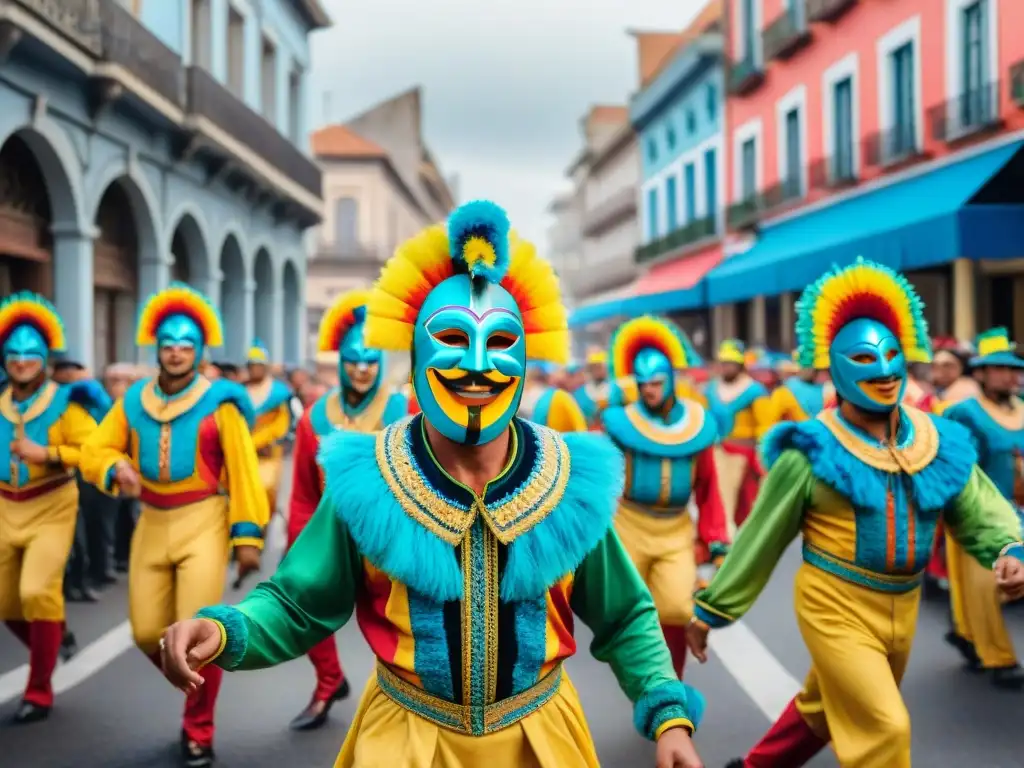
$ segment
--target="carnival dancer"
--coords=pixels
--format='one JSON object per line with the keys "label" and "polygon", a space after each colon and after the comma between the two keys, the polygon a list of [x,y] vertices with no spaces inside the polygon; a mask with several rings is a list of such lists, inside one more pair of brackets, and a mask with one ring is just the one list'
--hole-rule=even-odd
{"label": "carnival dancer", "polygon": [[50,302],[36,294],[21,291],[0,301],[0,348],[7,385],[0,394],[0,618],[29,651],[29,672],[27,685],[13,721],[21,725],[48,718],[54,699],[51,681],[65,635],[64,572],[74,539],[79,493],[73,472],[79,464],[81,447],[110,403],[98,382],[87,380],[61,385],[47,378],[47,364],[52,354],[65,351],[65,331],[60,317]]}
{"label": "carnival dancer", "polygon": [[518,413],[519,417],[561,432],[579,432],[588,430],[587,420],[577,402],[571,394],[551,384],[551,376],[554,368],[554,364],[538,361],[532,361],[527,364],[526,378]]}
{"label": "carnival dancer", "polygon": [[530,245],[509,233],[505,212],[490,202],[476,200],[455,210],[445,226],[432,227],[400,247],[383,271],[368,304],[366,344],[412,353],[415,389],[424,413],[392,424],[376,436],[339,431],[321,446],[320,459],[327,480],[324,500],[271,581],[258,586],[238,607],[218,606],[202,610],[199,619],[170,627],[165,637],[164,658],[169,680],[188,690],[200,681],[189,665],[212,661],[228,669],[257,669],[292,659],[346,623],[353,611],[378,661],[337,762],[338,768],[411,768],[415,766],[580,768],[599,765],[577,694],[561,665],[575,650],[571,614],[574,610],[595,632],[592,650],[610,664],[634,706],[639,732],[658,741],[659,764],[694,768],[700,764],[689,735],[703,706],[701,696],[675,678],[651,598],[610,525],[622,480],[622,457],[606,438],[589,433],[562,433],[516,418],[527,359],[563,362],[569,350],[565,315],[552,269]]}
{"label": "carnival dancer", "polygon": [[255,422],[252,431],[252,441],[259,457],[259,468],[261,483],[267,495],[269,512],[272,517],[277,508],[279,486],[284,456],[283,442],[291,427],[291,412],[290,403],[292,394],[287,385],[270,375],[269,368],[269,352],[261,340],[255,339],[247,355],[248,380],[245,385],[255,412]]}
{"label": "carnival dancer", "polygon": [[762,473],[757,451],[757,442],[771,424],[771,408],[768,390],[746,372],[746,348],[739,340],[726,340],[720,345],[717,356],[720,375],[709,383],[705,390],[709,410],[716,423],[721,442],[716,454],[722,496],[730,529],[739,527],[747,517],[753,505]]}
{"label": "carnival dancer", "polygon": [[[81,469],[84,478],[109,494],[140,498],[141,512],[131,545],[129,568],[129,619],[137,647],[160,667],[159,643],[162,631],[173,622],[193,615],[198,608],[221,599],[227,571],[229,548],[233,549],[240,579],[258,568],[269,513],[250,430],[255,418],[244,386],[223,379],[212,382],[196,372],[204,347],[223,345],[223,330],[219,313],[206,297],[185,284],[176,283],[147,299],[139,315],[136,344],[157,347],[158,376],[135,382],[117,402],[84,447]],[[213,764],[214,709],[223,674],[219,666],[202,669],[203,683],[187,698],[180,741],[183,763],[190,768]]]}
{"label": "carnival dancer", "polygon": [[[681,680],[687,652],[686,627],[693,615],[693,594],[697,580],[696,540],[716,558],[726,554],[728,537],[725,515],[719,491],[713,449],[718,434],[714,420],[700,404],[675,396],[675,370],[684,370],[697,356],[685,334],[666,318],[644,316],[627,322],[614,333],[609,354],[613,379],[632,378],[639,384],[639,402],[606,409],[603,420],[606,433],[625,455],[626,482],[615,520],[616,531],[653,597],[677,675]],[[692,497],[698,511],[696,532],[687,507]]]}
{"label": "carnival dancer", "polygon": [[921,578],[940,516],[970,555],[994,572],[1000,588],[1011,595],[1024,593],[1024,552],[1015,513],[975,461],[976,454],[964,427],[902,404],[908,363],[928,359],[929,345],[921,301],[905,278],[885,267],[859,259],[847,268],[835,268],[806,288],[797,306],[798,341],[804,366],[830,367],[841,404],[810,421],[778,425],[762,442],[769,470],[754,510],[708,589],[698,595],[695,620],[688,629],[691,649],[703,662],[709,628],[721,628],[742,617],[759,595],[788,544],[802,532],[804,561],[795,578],[795,608],[799,627],[813,664],[803,689],[764,738],[736,767],[757,768],[799,768],[831,739],[841,768],[911,768],[910,720],[898,688],[906,667],[917,620]]}
{"label": "carnival dancer", "polygon": [[[318,353],[338,353],[339,386],[319,398],[299,420],[293,454],[293,479],[288,521],[288,546],[292,546],[320,503],[324,486],[324,476],[316,461],[320,440],[338,430],[363,433],[373,433],[407,415],[408,404],[405,396],[384,386],[385,376],[383,355],[380,350],[368,347],[364,343],[365,314],[369,290],[353,290],[339,296],[322,318],[318,336]],[[340,664],[335,637],[330,635],[310,649],[308,655],[316,674],[316,686],[309,704],[290,724],[291,729],[302,731],[319,728],[326,722],[332,705],[349,695],[350,687]]]}
{"label": "carnival dancer", "polygon": [[[981,390],[979,395],[946,408],[943,415],[963,425],[970,431],[979,455],[979,464],[1007,500],[1017,509],[1021,503],[1020,487],[1024,449],[1024,403],[1012,394],[1016,378],[1024,364],[1018,356],[1005,328],[995,328],[980,335],[977,341],[978,354],[969,363],[979,377]],[[950,577],[950,598],[953,627],[946,639],[961,652],[970,669],[989,671],[993,685],[999,688],[1018,689],[1024,686],[1024,674],[1005,624],[999,590],[992,572],[966,556],[953,537],[947,535],[946,551]]]}
{"label": "carnival dancer", "polygon": [[[818,372],[812,367],[803,367],[796,362],[792,362],[793,369],[772,392],[770,396],[773,424],[785,421],[801,422],[814,418],[823,410],[825,397],[824,385],[818,381]],[[798,351],[793,352],[793,361],[797,360],[799,355]],[[787,367],[782,369],[789,373],[791,369]]]}
{"label": "carnival dancer", "polygon": [[580,407],[591,429],[599,427],[601,412],[608,406],[612,388],[612,384],[608,379],[608,364],[606,351],[598,349],[592,349],[588,354],[586,361],[586,382],[573,392],[573,396]]}

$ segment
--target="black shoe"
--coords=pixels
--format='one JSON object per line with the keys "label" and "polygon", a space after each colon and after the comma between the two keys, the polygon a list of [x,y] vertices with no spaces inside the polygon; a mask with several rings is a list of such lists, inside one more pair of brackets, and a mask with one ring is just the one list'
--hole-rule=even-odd
{"label": "black shoe", "polygon": [[345,678],[332,697],[332,701],[340,701],[349,697],[350,693],[350,687],[347,678]]}
{"label": "black shoe", "polygon": [[117,561],[115,564],[115,572],[119,574],[127,574],[129,569],[129,564],[127,560]]}
{"label": "black shoe", "polygon": [[78,651],[77,642],[75,636],[71,631],[65,630],[62,640],[60,650],[60,657],[65,662],[69,661]]}
{"label": "black shoe", "polygon": [[348,697],[350,693],[349,682],[345,678],[331,697],[325,701],[319,702],[314,700],[297,716],[289,724],[290,729],[296,731],[309,731],[319,729],[327,722],[330,710],[334,703]]}
{"label": "black shoe", "polygon": [[959,652],[964,661],[965,667],[968,671],[977,673],[983,670],[983,665],[972,643],[951,629],[944,637],[945,641]]}
{"label": "black shoe", "polygon": [[23,700],[12,719],[12,724],[19,725],[29,724],[42,721],[47,719],[50,713],[50,707],[45,707]]}
{"label": "black shoe", "polygon": [[1020,690],[1024,685],[1024,670],[1018,665],[991,669],[991,679],[992,685],[998,688],[1006,690]]}
{"label": "black shoe", "polygon": [[207,768],[215,763],[215,756],[212,746],[204,746],[190,740],[184,732],[181,733],[181,743],[182,765],[186,768]]}

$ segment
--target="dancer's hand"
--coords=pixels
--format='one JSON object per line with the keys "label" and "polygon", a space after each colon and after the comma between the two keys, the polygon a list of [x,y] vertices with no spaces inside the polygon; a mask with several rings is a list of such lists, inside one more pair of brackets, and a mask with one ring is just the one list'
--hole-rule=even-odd
{"label": "dancer's hand", "polygon": [[214,657],[220,647],[222,640],[220,627],[214,622],[203,619],[193,619],[172,624],[164,633],[160,645],[162,670],[170,683],[187,694],[192,694],[205,680],[197,671]]}
{"label": "dancer's hand", "polygon": [[1024,562],[1012,555],[1005,555],[997,560],[993,567],[997,585],[1009,601],[1024,597]]}
{"label": "dancer's hand", "polygon": [[707,662],[707,652],[708,636],[710,629],[707,625],[702,622],[692,619],[686,628],[686,635],[688,647],[695,657],[702,664]]}
{"label": "dancer's hand", "polygon": [[656,768],[705,768],[697,752],[688,731],[681,727],[675,727],[667,730],[657,739],[656,756]]}
{"label": "dancer's hand", "polygon": [[141,481],[138,474],[128,462],[122,461],[115,465],[115,481],[119,488],[121,495],[130,498],[136,498],[140,495],[142,488]]}
{"label": "dancer's hand", "polygon": [[26,438],[21,438],[12,442],[10,446],[11,454],[26,463],[30,464],[43,465],[48,463],[49,459],[49,453],[47,448],[36,443]]}
{"label": "dancer's hand", "polygon": [[260,551],[256,546],[244,545],[235,547],[235,557],[237,568],[237,581],[240,582],[250,574],[258,571],[261,563],[261,558]]}

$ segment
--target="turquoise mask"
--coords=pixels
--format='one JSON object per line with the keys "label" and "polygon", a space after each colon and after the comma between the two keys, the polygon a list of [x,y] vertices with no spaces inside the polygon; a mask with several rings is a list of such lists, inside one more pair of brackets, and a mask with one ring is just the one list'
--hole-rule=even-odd
{"label": "turquoise mask", "polygon": [[175,347],[195,348],[195,365],[198,366],[202,358],[204,346],[204,339],[203,334],[198,324],[186,315],[176,314],[168,317],[161,323],[157,330],[156,337],[158,348]]}
{"label": "turquoise mask", "polygon": [[448,439],[465,444],[485,444],[497,438],[508,426],[519,406],[526,366],[525,333],[522,316],[513,296],[501,286],[464,275],[456,275],[445,280],[433,289],[420,309],[413,340],[413,383],[418,402],[428,422]]}
{"label": "turquoise mask", "polygon": [[842,399],[866,411],[884,413],[892,411],[902,400],[907,381],[907,364],[899,341],[889,329],[878,321],[860,318],[847,324],[836,334],[829,351],[831,376],[837,393]]}
{"label": "turquoise mask", "polygon": [[633,363],[634,377],[638,386],[645,384],[659,381],[663,382],[664,399],[658,405],[659,409],[674,393],[674,373],[670,360],[661,352],[652,348],[644,348],[636,356]]}
{"label": "turquoise mask", "polygon": [[43,336],[32,325],[19,325],[13,329],[3,345],[3,355],[5,360],[18,360],[37,359],[44,362],[48,359],[49,349]]}
{"label": "turquoise mask", "polygon": [[379,365],[378,372],[372,387],[365,393],[368,400],[376,393],[383,375],[382,354],[380,350],[367,347],[364,342],[364,328],[365,308],[360,307],[355,312],[357,322],[346,334],[339,348],[339,381],[344,389],[354,389],[353,384],[345,369],[345,363],[353,364],[360,366]]}

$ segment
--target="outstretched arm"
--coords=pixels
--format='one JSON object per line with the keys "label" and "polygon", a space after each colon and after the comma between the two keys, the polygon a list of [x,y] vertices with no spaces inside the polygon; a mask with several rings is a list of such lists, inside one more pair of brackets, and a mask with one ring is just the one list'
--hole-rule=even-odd
{"label": "outstretched arm", "polygon": [[985,568],[991,568],[996,560],[1003,555],[1010,555],[1024,561],[1024,547],[1021,543],[1020,522],[1014,509],[984,472],[976,465],[966,485],[947,510],[944,519],[955,541]]}

